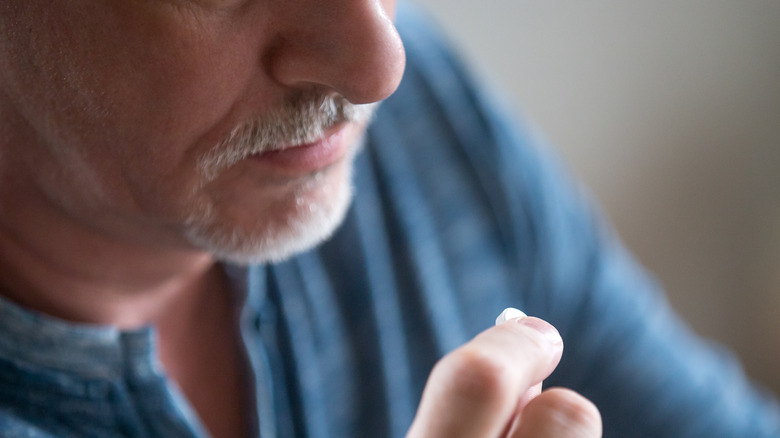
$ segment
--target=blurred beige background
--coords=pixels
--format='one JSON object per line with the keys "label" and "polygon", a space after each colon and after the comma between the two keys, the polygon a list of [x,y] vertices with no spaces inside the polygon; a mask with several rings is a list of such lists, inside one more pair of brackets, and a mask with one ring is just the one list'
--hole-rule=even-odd
{"label": "blurred beige background", "polygon": [[571,168],[584,180],[607,211],[624,240],[665,286],[673,304],[698,332],[730,345],[744,360],[749,374],[780,393],[780,0],[641,0],[544,1],[540,0],[417,0],[438,18],[442,26],[480,73],[497,80],[522,112],[543,130]]}

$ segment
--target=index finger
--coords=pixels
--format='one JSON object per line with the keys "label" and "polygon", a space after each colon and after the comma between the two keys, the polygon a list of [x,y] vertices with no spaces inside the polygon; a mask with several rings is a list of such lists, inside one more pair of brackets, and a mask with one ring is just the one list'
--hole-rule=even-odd
{"label": "index finger", "polygon": [[495,326],[482,332],[471,341],[447,355],[436,364],[427,382],[417,414],[407,437],[466,437],[499,436],[511,422],[518,402],[527,390],[547,377],[557,365],[561,357],[563,346],[560,336],[554,327],[539,318],[523,318]]}

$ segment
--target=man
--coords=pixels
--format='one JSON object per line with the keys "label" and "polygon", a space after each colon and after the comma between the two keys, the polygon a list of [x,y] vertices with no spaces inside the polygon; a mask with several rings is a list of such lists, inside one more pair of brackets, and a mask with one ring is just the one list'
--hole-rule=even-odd
{"label": "man", "polygon": [[[394,1],[131,0],[47,2],[39,0],[5,0],[0,7],[0,337],[0,436],[178,437],[297,436],[524,437],[600,436],[600,415],[586,398],[566,388],[540,391],[540,383],[561,363],[551,381],[580,391],[596,402],[604,417],[606,436],[770,436],[779,432],[776,410],[675,322],[642,275],[592,219],[587,208],[520,128],[510,127],[496,104],[479,92],[414,12],[399,13],[408,62],[394,22]],[[561,333],[539,318],[524,318],[486,329],[501,308],[513,304],[555,323]]]}

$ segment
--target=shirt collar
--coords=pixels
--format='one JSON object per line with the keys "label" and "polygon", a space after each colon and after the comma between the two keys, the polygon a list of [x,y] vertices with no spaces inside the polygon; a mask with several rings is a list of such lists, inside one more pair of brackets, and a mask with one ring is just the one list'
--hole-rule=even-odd
{"label": "shirt collar", "polygon": [[32,369],[46,369],[52,371],[72,372],[80,375],[94,377],[111,377],[124,375],[129,372],[140,375],[155,372],[157,367],[153,360],[154,338],[151,328],[145,328],[129,331],[123,331],[111,326],[75,323],[63,320],[22,307],[0,296],[0,357],[20,366]]}
{"label": "shirt collar", "polygon": [[[21,367],[32,370],[38,369],[78,375],[93,378],[113,378],[132,375],[140,378],[161,372],[156,349],[156,331],[151,326],[133,330],[121,330],[114,326],[70,322],[26,308],[0,296],[0,360],[6,360]],[[264,287],[259,287],[254,283],[263,284],[264,270],[230,265],[224,265],[225,271],[233,289],[245,304],[244,313],[255,313],[263,298]]]}

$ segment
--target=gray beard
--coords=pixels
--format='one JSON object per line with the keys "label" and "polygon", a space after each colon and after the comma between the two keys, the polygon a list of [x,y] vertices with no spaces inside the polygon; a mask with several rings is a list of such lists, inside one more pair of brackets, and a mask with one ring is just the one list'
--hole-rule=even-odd
{"label": "gray beard", "polygon": [[[353,156],[348,156],[349,168],[342,181],[333,181],[335,177],[328,177],[326,169],[314,174],[294,192],[296,210],[285,218],[259,217],[251,227],[243,227],[220,217],[211,201],[202,201],[193,208],[185,223],[184,233],[190,243],[212,254],[215,258],[239,264],[276,262],[313,247],[329,237],[342,221],[348,209],[352,197],[351,164]],[[354,105],[342,98],[316,95],[300,95],[273,114],[238,126],[199,160],[198,165],[202,178],[202,186],[217,178],[223,170],[254,154],[312,142],[322,138],[324,132],[335,124],[347,122],[367,124],[378,104]],[[325,194],[312,200],[308,195],[315,188]],[[352,145],[350,154],[356,154],[359,145]]]}

